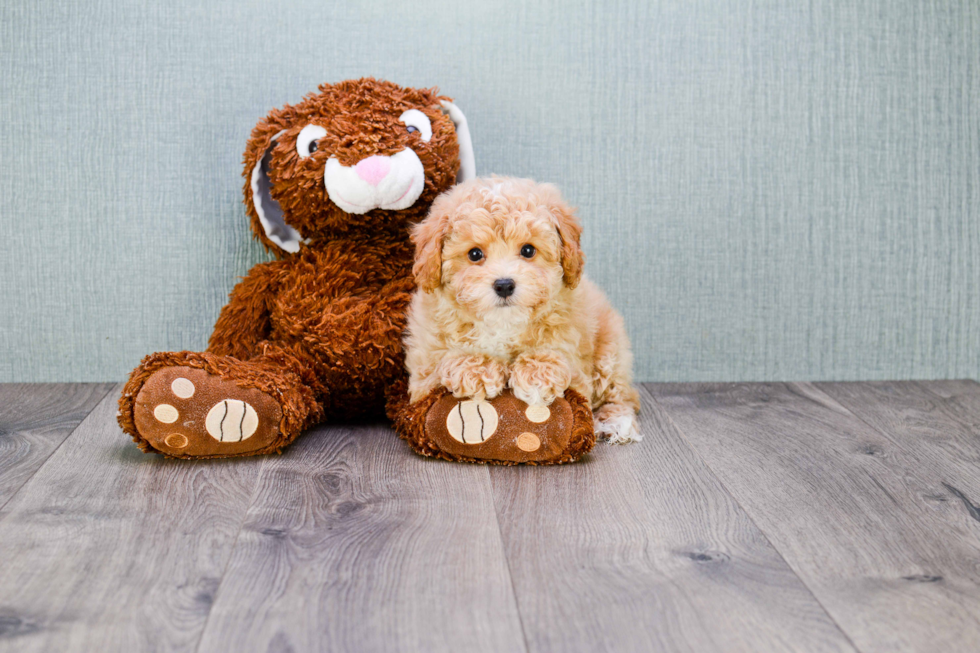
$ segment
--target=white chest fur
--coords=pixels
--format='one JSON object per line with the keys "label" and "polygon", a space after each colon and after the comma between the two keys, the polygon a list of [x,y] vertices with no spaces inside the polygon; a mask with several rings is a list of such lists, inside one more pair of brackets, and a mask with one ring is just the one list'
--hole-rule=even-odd
{"label": "white chest fur", "polygon": [[509,360],[524,348],[527,339],[528,321],[516,311],[498,311],[483,320],[473,323],[471,327],[463,332],[463,336],[458,344],[461,349],[467,350],[505,360]]}

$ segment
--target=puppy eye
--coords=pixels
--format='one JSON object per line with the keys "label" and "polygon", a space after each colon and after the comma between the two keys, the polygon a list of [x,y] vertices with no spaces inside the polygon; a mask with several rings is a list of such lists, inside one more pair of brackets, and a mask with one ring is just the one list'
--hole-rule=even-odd
{"label": "puppy eye", "polygon": [[430,120],[424,113],[416,109],[411,109],[402,113],[398,120],[406,125],[406,130],[410,133],[419,133],[423,142],[429,142],[432,136],[432,129]]}
{"label": "puppy eye", "polygon": [[477,248],[472,248],[468,253],[468,257],[470,261],[474,262],[478,262],[484,258],[484,255],[481,249]]}
{"label": "puppy eye", "polygon": [[533,245],[529,244],[524,244],[520,251],[520,255],[525,258],[529,259],[533,257],[536,251]]}
{"label": "puppy eye", "polygon": [[327,135],[327,131],[323,127],[316,125],[307,125],[302,129],[297,138],[296,143],[297,154],[302,158],[308,157],[318,149],[317,141]]}

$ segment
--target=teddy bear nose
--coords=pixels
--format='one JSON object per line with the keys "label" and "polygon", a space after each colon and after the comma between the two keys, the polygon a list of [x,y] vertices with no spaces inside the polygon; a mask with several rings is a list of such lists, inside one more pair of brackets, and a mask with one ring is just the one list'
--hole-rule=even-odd
{"label": "teddy bear nose", "polygon": [[362,160],[356,164],[355,170],[360,178],[373,186],[377,186],[388,174],[390,170],[390,163],[388,157],[373,155]]}
{"label": "teddy bear nose", "polygon": [[498,279],[493,282],[493,288],[497,295],[503,298],[509,297],[513,294],[516,287],[516,284],[513,279],[507,278],[501,278],[503,279]]}

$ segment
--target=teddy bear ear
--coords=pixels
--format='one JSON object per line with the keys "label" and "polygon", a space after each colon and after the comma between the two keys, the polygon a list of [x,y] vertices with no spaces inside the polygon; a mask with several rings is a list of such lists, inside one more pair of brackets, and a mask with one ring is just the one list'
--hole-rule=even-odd
{"label": "teddy bear ear", "polygon": [[271,184],[268,173],[272,158],[272,151],[285,131],[277,122],[266,118],[254,130],[245,154],[245,198],[248,211],[252,218],[253,230],[267,248],[293,253],[298,251],[303,238],[299,232],[287,223],[280,205],[271,195]]}
{"label": "teddy bear ear", "polygon": [[466,118],[462,111],[451,101],[443,100],[442,105],[447,112],[455,127],[459,149],[460,168],[455,182],[460,183],[476,177],[475,160],[472,142]]}

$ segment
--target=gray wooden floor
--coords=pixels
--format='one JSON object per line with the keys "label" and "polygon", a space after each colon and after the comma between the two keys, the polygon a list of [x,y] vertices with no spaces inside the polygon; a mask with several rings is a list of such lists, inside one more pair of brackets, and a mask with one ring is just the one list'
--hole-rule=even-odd
{"label": "gray wooden floor", "polygon": [[326,426],[306,435],[281,456],[191,463],[141,454],[115,425],[118,385],[0,385],[0,650],[29,651],[980,651],[980,385],[972,381],[894,383],[647,385],[644,389],[641,444],[625,447],[600,446],[579,465],[548,468],[500,468],[447,463],[418,458],[384,426]]}

